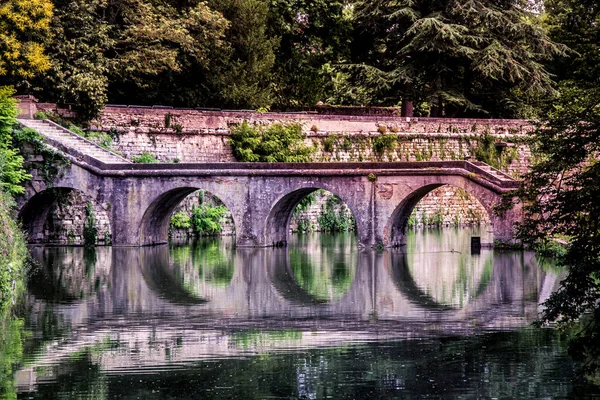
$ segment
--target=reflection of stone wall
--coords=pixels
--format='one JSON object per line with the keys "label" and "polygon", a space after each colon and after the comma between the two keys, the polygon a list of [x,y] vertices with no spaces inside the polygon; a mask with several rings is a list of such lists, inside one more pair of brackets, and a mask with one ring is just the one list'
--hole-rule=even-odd
{"label": "reflection of stone wall", "polygon": [[[76,191],[72,191],[64,196],[60,196],[57,200],[51,207],[44,225],[43,233],[45,238],[44,242],[55,244],[63,244],[82,245],[84,242],[84,224],[86,217],[86,210],[88,199],[80,192]],[[95,218],[95,223],[97,230],[97,244],[101,245],[106,244],[107,240],[110,241],[110,223],[106,211],[100,206],[92,202]]]}

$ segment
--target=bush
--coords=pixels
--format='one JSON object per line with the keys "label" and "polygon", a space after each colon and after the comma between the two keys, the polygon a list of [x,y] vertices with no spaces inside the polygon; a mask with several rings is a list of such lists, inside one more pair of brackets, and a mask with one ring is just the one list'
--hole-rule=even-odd
{"label": "bush", "polygon": [[246,120],[243,123],[235,126],[231,129],[232,135],[230,142],[235,157],[238,161],[245,162],[308,162],[315,149],[313,147],[307,146],[304,142],[305,135],[302,131],[300,124],[274,124],[267,127],[253,127]]}
{"label": "bush", "polygon": [[185,211],[181,210],[174,214],[171,219],[171,226],[178,229],[188,229],[191,227],[192,221],[190,217]]}
{"label": "bush", "polygon": [[196,233],[200,235],[213,235],[222,232],[222,226],[220,222],[222,218],[228,211],[227,207],[222,205],[214,206],[205,203],[194,207],[192,211],[191,223]]}
{"label": "bush", "polygon": [[135,163],[157,163],[159,162],[155,156],[147,152],[143,152],[141,155],[132,157],[132,161]]}
{"label": "bush", "polygon": [[24,237],[19,227],[12,214],[12,208],[14,201],[10,195],[0,190],[0,319],[6,312],[10,306],[15,300],[24,286],[25,265],[28,254]]}

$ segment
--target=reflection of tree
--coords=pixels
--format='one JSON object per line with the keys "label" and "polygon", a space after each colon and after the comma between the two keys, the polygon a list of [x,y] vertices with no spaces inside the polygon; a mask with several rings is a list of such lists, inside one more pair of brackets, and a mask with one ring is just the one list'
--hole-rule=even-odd
{"label": "reflection of tree", "polygon": [[14,379],[14,367],[22,363],[23,355],[23,339],[22,335],[23,321],[18,319],[8,317],[0,321],[0,398],[5,399],[16,399],[16,389]]}
{"label": "reflection of tree", "polygon": [[347,239],[348,235],[311,235],[306,235],[298,240],[298,246],[292,246],[289,250],[290,269],[298,285],[318,301],[334,301],[340,299],[349,289],[354,279],[356,268],[356,259],[352,260],[354,253],[349,250],[352,246],[352,241]]}
{"label": "reflection of tree", "polygon": [[192,245],[172,247],[171,251],[172,266],[170,268],[174,277],[180,282],[185,289],[194,295],[202,297],[210,297],[211,289],[223,288],[229,285],[234,273],[234,255],[231,247],[224,245],[222,239],[204,239],[196,241]]}

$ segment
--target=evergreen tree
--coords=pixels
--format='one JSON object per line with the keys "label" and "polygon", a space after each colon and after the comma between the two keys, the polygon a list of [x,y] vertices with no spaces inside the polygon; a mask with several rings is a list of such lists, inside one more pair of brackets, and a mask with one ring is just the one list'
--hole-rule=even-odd
{"label": "evergreen tree", "polygon": [[432,116],[453,115],[469,111],[482,114],[519,116],[523,105],[554,93],[553,82],[543,63],[560,54],[565,54],[566,48],[551,41],[536,20],[535,16],[527,10],[527,2],[520,0],[377,0],[357,2],[357,14],[362,30],[373,39],[374,45],[362,54],[363,63],[354,64],[355,73],[390,100],[414,100],[427,102]]}

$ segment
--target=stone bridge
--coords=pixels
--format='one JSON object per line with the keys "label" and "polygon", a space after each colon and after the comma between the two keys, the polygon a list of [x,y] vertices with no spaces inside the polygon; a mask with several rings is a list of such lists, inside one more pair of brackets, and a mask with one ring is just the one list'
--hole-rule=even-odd
{"label": "stone bridge", "polygon": [[26,195],[20,200],[20,218],[33,243],[42,241],[44,224],[50,206],[58,194],[74,190],[80,191],[105,209],[110,221],[113,246],[139,246],[167,243],[170,219],[174,209],[185,197],[199,189],[207,191],[219,198],[230,210],[235,224],[236,244],[242,247],[284,246],[288,241],[290,220],[295,207],[306,196],[317,189],[324,189],[338,196],[351,210],[355,218],[359,245],[364,246],[396,246],[404,244],[407,221],[414,207],[426,194],[443,185],[450,185],[461,188],[480,202],[489,214],[495,241],[513,241],[513,225],[520,217],[519,206],[498,215],[493,211],[503,195],[520,184],[509,176],[482,163],[466,161],[369,163],[248,163],[178,164],[133,164],[48,121],[21,120],[22,124],[32,127],[44,135],[48,144],[65,154],[71,163],[51,182],[37,181],[28,187]]}

